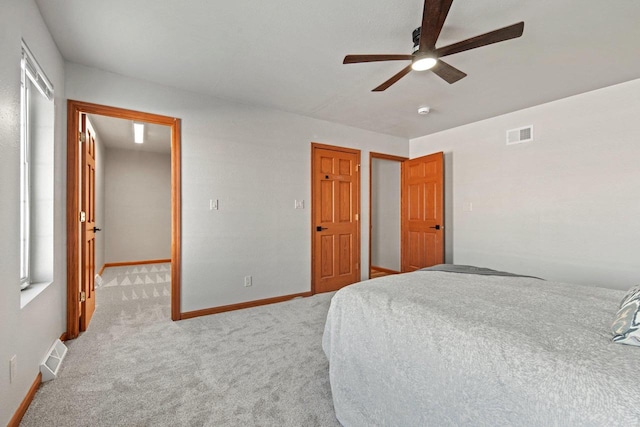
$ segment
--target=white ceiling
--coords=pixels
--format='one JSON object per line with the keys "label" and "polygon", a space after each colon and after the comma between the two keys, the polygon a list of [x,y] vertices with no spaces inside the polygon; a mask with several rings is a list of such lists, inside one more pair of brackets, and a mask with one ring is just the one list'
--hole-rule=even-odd
{"label": "white ceiling", "polygon": [[[231,1],[185,0],[178,2],[150,0],[35,0],[65,60],[239,102],[256,104],[383,133],[409,138],[416,137],[640,77],[638,42],[640,38],[640,0],[541,0],[537,1],[495,0],[455,0],[436,46],[439,47],[524,20],[525,26],[523,37],[446,57],[448,62],[469,75],[451,86],[430,72],[413,72],[385,92],[374,93],[370,91],[405,66],[406,61],[342,65],[345,54],[384,53],[412,53],[411,31],[420,25],[423,0],[325,0],[321,1],[279,0],[241,0]],[[416,111],[420,105],[429,105],[433,113],[420,117]]]}
{"label": "white ceiling", "polygon": [[133,121],[92,114],[88,116],[98,136],[105,147],[110,148],[152,152],[171,153],[171,128],[167,126],[145,123],[144,132],[144,141],[141,145],[134,142],[133,129]]}

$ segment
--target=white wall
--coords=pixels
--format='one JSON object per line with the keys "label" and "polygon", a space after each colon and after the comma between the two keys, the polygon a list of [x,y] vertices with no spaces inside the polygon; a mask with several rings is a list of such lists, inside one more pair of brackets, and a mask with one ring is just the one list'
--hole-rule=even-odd
{"label": "white wall", "polygon": [[[317,142],[361,149],[362,217],[362,277],[368,276],[368,162],[369,150],[403,156],[408,155],[408,142],[404,139],[383,135],[283,112],[234,103],[129,78],[74,64],[66,63],[67,98],[182,118],[182,225],[183,229],[182,312],[310,291],[310,235],[310,142]],[[294,199],[305,199],[305,210],[294,210]],[[220,210],[209,211],[209,199],[218,199]],[[244,275],[253,275],[253,287],[243,287]]]}
{"label": "white wall", "polygon": [[[540,276],[547,279],[625,289],[638,284],[640,264],[640,148],[637,123],[640,112],[640,80],[636,80],[412,140],[410,144],[411,158],[441,150],[445,152],[446,221],[446,237],[449,259],[461,264],[472,264]],[[534,125],[534,142],[505,146],[505,130]],[[472,203],[472,211],[465,210],[465,203]]]}
{"label": "white wall", "polygon": [[171,259],[171,153],[161,153],[107,148],[105,166],[105,216],[104,229],[106,241],[105,252],[105,263],[166,259]]}
{"label": "white wall", "polygon": [[[60,336],[66,328],[65,201],[64,183],[65,171],[65,151],[66,107],[64,97],[64,63],[44,24],[37,8],[32,0],[4,0],[0,17],[1,35],[0,40],[0,135],[0,194],[3,201],[0,206],[0,425],[7,425],[39,372],[39,364],[54,340]],[[20,78],[21,37],[25,41],[54,85],[55,91],[54,191],[54,279],[53,283],[22,309],[19,288],[20,247],[19,238]],[[9,377],[9,360],[13,355],[17,355],[17,376],[10,384]]]}
{"label": "white wall", "polygon": [[373,266],[381,267],[397,271],[401,271],[400,256],[400,227],[401,199],[400,194],[401,186],[401,163],[386,159],[372,158],[372,185],[372,202],[372,223],[371,262]]}

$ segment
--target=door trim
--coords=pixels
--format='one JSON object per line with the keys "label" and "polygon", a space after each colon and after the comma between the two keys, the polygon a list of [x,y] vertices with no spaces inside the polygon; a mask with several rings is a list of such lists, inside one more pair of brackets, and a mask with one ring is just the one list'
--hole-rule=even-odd
{"label": "door trim", "polygon": [[[375,152],[370,152],[369,161],[369,248],[368,277],[371,278],[372,253],[372,230],[373,226],[371,221],[372,217],[372,183],[373,161],[374,158],[399,162],[401,167],[400,174],[401,185],[400,192],[401,199],[400,206],[400,210],[402,207],[402,181],[403,177],[402,170],[402,163],[410,158],[406,157],[398,156]],[[402,248],[402,229],[400,235],[400,247]],[[401,251],[401,257],[400,264],[402,267],[402,249]]]}
{"label": "door trim", "polygon": [[361,279],[361,269],[362,265],[361,258],[361,225],[362,221],[361,214],[361,150],[312,142],[311,143],[311,200],[310,206],[311,256],[311,294],[316,295],[315,284],[315,252],[316,232],[314,224],[314,205],[315,195],[314,182],[315,170],[314,153],[316,149],[323,149],[353,154],[357,155],[359,163],[357,169],[355,177],[356,177],[357,206],[355,207],[358,218],[358,222],[356,244],[356,248],[357,260],[353,260],[356,262],[356,276]]}
{"label": "door trim", "polygon": [[176,321],[181,319],[180,303],[181,277],[181,120],[177,118],[72,100],[68,100],[67,105],[67,228],[67,339],[77,338],[79,331],[78,291],[80,282],[80,259],[79,184],[79,159],[77,145],[78,114],[82,113],[102,115],[122,119],[139,121],[171,127],[171,293],[171,319]]}

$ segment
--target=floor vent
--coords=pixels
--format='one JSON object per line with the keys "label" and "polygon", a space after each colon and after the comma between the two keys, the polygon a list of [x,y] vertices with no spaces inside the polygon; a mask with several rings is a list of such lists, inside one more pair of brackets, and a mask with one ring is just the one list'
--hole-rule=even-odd
{"label": "floor vent", "polygon": [[525,127],[509,130],[506,133],[506,144],[509,145],[533,141],[533,126],[531,125]]}
{"label": "floor vent", "polygon": [[67,348],[60,339],[57,339],[49,350],[43,362],[40,366],[40,371],[42,375],[42,383],[56,378],[63,360],[67,352]]}

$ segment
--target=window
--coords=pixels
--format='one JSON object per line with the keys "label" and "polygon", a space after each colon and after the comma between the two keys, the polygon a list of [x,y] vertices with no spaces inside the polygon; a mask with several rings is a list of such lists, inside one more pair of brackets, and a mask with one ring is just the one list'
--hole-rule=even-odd
{"label": "window", "polygon": [[21,66],[21,118],[20,175],[20,281],[21,290],[36,282],[51,282],[53,278],[53,196],[54,118],[53,87],[23,40]]}

